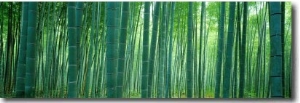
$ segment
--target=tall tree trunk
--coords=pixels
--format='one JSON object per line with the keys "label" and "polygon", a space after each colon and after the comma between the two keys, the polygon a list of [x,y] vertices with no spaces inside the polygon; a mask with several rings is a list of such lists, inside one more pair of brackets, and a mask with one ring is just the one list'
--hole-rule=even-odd
{"label": "tall tree trunk", "polygon": [[229,82],[231,81],[230,79],[232,64],[232,51],[233,47],[234,35],[233,36],[234,32],[235,12],[235,4],[236,6],[235,2],[230,2],[229,9],[230,9],[229,16],[229,21],[230,21],[228,25],[228,29],[227,42],[226,52],[225,65],[224,69],[223,84],[223,98],[229,98],[230,90],[230,85],[233,84]]}
{"label": "tall tree trunk", "polygon": [[116,8],[115,17],[114,19],[116,24],[115,25],[116,30],[115,33],[116,33],[115,38],[116,38],[115,41],[115,53],[117,54],[114,54],[116,58],[113,59],[115,59],[115,63],[114,72],[115,76],[113,77],[115,77],[115,81],[113,81],[114,83],[114,98],[117,98],[118,94],[118,92],[119,92],[121,91],[117,91],[117,87],[118,83],[117,83],[119,79],[123,79],[122,76],[118,75],[118,61],[119,55],[118,57],[119,46],[118,41],[121,28],[120,29],[121,21],[121,11],[122,7],[121,9],[122,5],[121,5],[122,3],[120,2],[115,2],[116,5],[115,10]]}
{"label": "tall tree trunk", "polygon": [[282,72],[283,70],[282,74],[283,78],[282,77],[283,81],[283,88],[282,86],[283,90],[283,94],[284,93],[283,95],[285,96],[286,90],[285,91],[286,87],[286,84],[285,79],[286,81],[285,72],[286,71],[285,68],[286,70],[285,65],[285,51],[284,53],[285,49],[285,25],[284,27],[285,23],[285,2],[281,2],[281,14],[282,12],[281,21],[281,37],[282,37],[281,41],[282,45],[281,44],[282,48],[281,46],[282,50]]}
{"label": "tall tree trunk", "polygon": [[240,53],[238,54],[242,55],[240,57],[240,79],[239,86],[240,84],[239,91],[239,98],[243,98],[244,96],[244,92],[245,76],[245,62],[246,58],[245,60],[246,46],[246,36],[247,24],[248,4],[247,2],[244,2],[243,15],[243,25],[242,38],[241,36],[242,40],[240,41],[241,46]]}
{"label": "tall tree trunk", "polygon": [[150,22],[149,24],[150,18],[150,2],[145,2],[144,4],[145,8],[144,15],[144,25],[143,29],[144,27],[143,34],[143,54],[142,52],[143,56],[142,71],[142,86],[141,90],[142,88],[141,96],[142,98],[146,98],[148,97],[147,92],[148,94],[147,82],[148,84],[148,73],[149,61],[148,57],[149,45],[149,26]]}
{"label": "tall tree trunk", "polygon": [[166,37],[166,10],[165,12],[166,8],[166,2],[163,2],[162,5],[162,15],[159,16],[161,16],[161,20],[163,21],[160,22],[159,35],[159,41],[158,39],[159,45],[159,60],[158,77],[158,93],[157,91],[158,98],[163,98],[164,95],[163,88],[164,90],[165,80],[164,76],[165,78],[166,62],[166,43],[165,45]]}
{"label": "tall tree trunk", "polygon": [[[88,54],[88,60],[87,58],[88,62],[87,71],[85,83],[85,98],[89,98],[90,97],[91,87],[91,82],[92,82],[94,78],[92,78],[94,73],[94,70],[96,69],[92,69],[92,65],[94,61],[93,62],[94,52],[95,39],[94,41],[95,35],[95,29],[96,15],[95,17],[96,13],[96,3],[93,3],[92,6],[92,23],[91,32],[89,37],[91,38],[89,40],[90,42]],[[77,17],[81,15],[77,15],[77,12],[76,11],[76,15]],[[80,21],[82,20],[77,20]],[[78,29],[76,30],[78,31]],[[78,32],[76,33],[78,34]],[[77,4],[78,6],[78,3]]]}
{"label": "tall tree trunk", "polygon": [[76,8],[76,3],[74,2],[69,2],[68,5],[68,30],[69,48],[69,62],[68,79],[68,98],[77,98],[77,71],[78,67],[77,62],[77,46],[76,41],[77,43],[76,26],[76,22],[74,18],[76,16],[75,12]]}
{"label": "tall tree trunk", "polygon": [[172,61],[173,57],[172,59],[173,47],[173,31],[174,25],[173,27],[174,19],[175,3],[176,2],[171,2],[171,10],[170,8],[171,14],[171,27],[170,32],[169,36],[170,34],[169,45],[170,43],[169,48],[169,55],[168,53],[169,57],[168,63],[167,74],[167,79],[166,83],[167,81],[166,88],[166,96],[164,97],[168,98],[172,97],[171,94],[172,96],[171,89],[171,75],[172,71],[171,67]]}
{"label": "tall tree trunk", "polygon": [[[83,29],[82,25],[82,21],[83,9],[84,3],[82,2],[76,2],[75,6],[76,5],[75,17],[76,21],[75,19],[75,25],[77,29],[76,30],[76,37],[77,35],[76,39],[77,39],[76,41],[77,51],[76,55],[77,53],[77,67],[79,73],[80,71],[81,66],[84,66],[82,65],[81,64],[82,59],[81,56],[81,51],[80,53],[81,48],[80,43],[81,37],[82,27]],[[78,87],[80,90],[80,85],[79,83],[81,83],[80,79],[78,77],[78,82],[80,82],[77,84],[79,84]],[[80,77],[80,73],[76,74]],[[75,35],[74,33],[73,35]]]}
{"label": "tall tree trunk", "polygon": [[218,29],[219,29],[218,34],[218,47],[217,56],[216,75],[216,79],[215,84],[216,82],[215,89],[215,98],[220,98],[220,92],[221,86],[220,88],[221,80],[221,74],[223,58],[221,57],[223,57],[224,41],[224,27],[225,11],[225,2],[221,2],[220,5],[221,3],[220,10],[220,16],[218,26],[219,24]]}
{"label": "tall tree trunk", "polygon": [[121,29],[120,37],[119,42],[119,53],[118,68],[118,72],[117,76],[118,74],[117,85],[117,98],[122,98],[123,90],[123,81],[125,66],[125,52],[126,46],[127,30],[128,23],[129,11],[129,2],[123,2],[122,10],[122,14]]}
{"label": "tall tree trunk", "polygon": [[25,97],[28,98],[33,98],[35,95],[35,78],[36,60],[36,56],[35,58],[36,52],[35,54],[36,48],[36,28],[37,10],[37,2],[29,2],[28,5],[28,28],[27,35],[26,59],[26,75],[25,92]]}
{"label": "tall tree trunk", "polygon": [[116,11],[117,5],[117,3],[113,2],[109,2],[107,3],[106,4],[106,8],[107,12],[106,18],[110,18],[112,19],[107,19],[106,26],[107,26],[106,47],[107,45],[106,56],[106,67],[107,71],[106,76],[107,88],[106,92],[107,98],[112,98],[116,97],[115,91],[116,81],[116,75],[117,59],[117,25],[116,20],[113,18],[116,18],[116,14],[117,10]]}
{"label": "tall tree trunk", "polygon": [[5,94],[11,94],[11,90],[10,88],[12,83],[11,80],[12,79],[11,77],[12,73],[11,75],[13,69],[12,66],[13,62],[12,58],[13,60],[13,53],[12,55],[14,46],[13,43],[14,43],[13,40],[13,18],[12,20],[13,16],[13,4],[14,3],[10,2],[8,7],[9,7],[8,11],[7,14],[8,12],[7,32],[6,49],[6,65],[4,77],[5,86],[4,91]]}
{"label": "tall tree trunk", "polygon": [[156,2],[154,12],[153,22],[152,35],[151,39],[150,56],[149,72],[148,76],[149,74],[148,87],[148,97],[153,97],[151,96],[152,92],[152,88],[153,78],[154,64],[155,54],[157,42],[157,36],[158,22],[159,18],[158,20],[160,9],[160,2]]}
{"label": "tall tree trunk", "polygon": [[188,19],[188,23],[187,27],[188,25],[187,41],[187,52],[186,63],[187,61],[186,66],[186,76],[187,92],[187,98],[192,98],[193,96],[192,97],[193,91],[193,78],[192,73],[193,75],[192,71],[193,67],[192,69],[192,42],[193,26],[193,3],[191,2],[189,2]]}
{"label": "tall tree trunk", "polygon": [[[200,88],[199,89],[199,97],[203,97],[203,95],[201,94],[204,89],[203,87],[204,85],[203,86],[204,80],[204,74],[203,76],[205,69],[204,71],[204,66],[203,67],[202,64],[202,44],[203,40],[206,40],[203,38],[205,34],[204,30],[206,29],[202,26],[204,26],[204,20],[206,7],[205,2],[202,2],[201,5],[201,14],[200,29],[200,44],[199,59],[199,67],[198,72],[199,70],[198,75],[199,75],[198,78],[198,84]],[[203,65],[205,65],[205,63],[203,63]],[[200,72],[203,71],[203,73]],[[204,59],[203,61],[205,61]]]}
{"label": "tall tree trunk", "polygon": [[27,34],[28,16],[28,4],[27,2],[23,2],[22,5],[22,27],[21,34],[20,39],[21,37],[20,43],[19,56],[20,56],[18,60],[17,74],[16,89],[16,97],[19,98],[24,98],[25,96],[25,80],[26,62],[26,52]]}
{"label": "tall tree trunk", "polygon": [[238,90],[237,92],[238,88],[238,67],[239,69],[238,64],[239,64],[238,59],[240,55],[238,51],[240,48],[239,49],[240,45],[239,47],[240,43],[240,23],[241,25],[240,20],[241,20],[240,17],[240,4],[238,1],[237,6],[237,13],[236,20],[237,18],[236,27],[236,31],[235,35],[236,33],[235,40],[235,60],[233,73],[234,77],[233,75],[233,81],[234,83],[232,89],[233,87],[232,94],[233,98],[237,98]]}
{"label": "tall tree trunk", "polygon": [[75,18],[74,18],[76,14],[75,15],[76,6],[76,2],[69,2],[68,5],[68,34],[69,44],[68,49],[69,47],[69,52],[68,56],[69,60],[68,79],[68,98],[77,98],[77,89],[78,91],[77,84],[77,78],[78,72],[77,74],[78,69],[77,60],[77,40],[76,23]]}
{"label": "tall tree trunk", "polygon": [[271,45],[270,70],[270,84],[271,94],[271,98],[283,98],[283,79],[282,56],[282,43],[281,39],[282,35],[281,28],[281,15],[282,17],[280,2],[269,2],[270,18],[270,24],[269,22],[270,30],[270,41]]}

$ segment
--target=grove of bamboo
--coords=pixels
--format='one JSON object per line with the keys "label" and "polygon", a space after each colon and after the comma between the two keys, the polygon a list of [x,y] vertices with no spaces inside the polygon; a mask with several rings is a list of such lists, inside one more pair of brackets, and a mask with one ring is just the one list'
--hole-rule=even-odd
{"label": "grove of bamboo", "polygon": [[292,29],[291,2],[0,2],[0,97],[5,98],[292,98],[292,89]]}

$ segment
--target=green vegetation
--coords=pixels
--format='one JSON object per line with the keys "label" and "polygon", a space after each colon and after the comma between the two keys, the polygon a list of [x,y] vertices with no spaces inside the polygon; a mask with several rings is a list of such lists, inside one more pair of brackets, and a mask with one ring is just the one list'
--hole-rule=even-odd
{"label": "green vegetation", "polygon": [[7,98],[291,98],[292,57],[291,2],[286,2],[23,2],[0,2],[0,97]]}

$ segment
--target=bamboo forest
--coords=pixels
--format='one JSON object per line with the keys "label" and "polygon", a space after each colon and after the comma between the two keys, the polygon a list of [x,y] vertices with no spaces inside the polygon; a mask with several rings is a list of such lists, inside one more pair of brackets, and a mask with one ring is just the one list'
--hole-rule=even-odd
{"label": "bamboo forest", "polygon": [[292,2],[217,2],[199,1],[187,2],[179,1],[173,2],[169,1],[125,2],[1,2],[0,3],[0,98],[7,98],[288,98],[292,98],[292,29]]}

